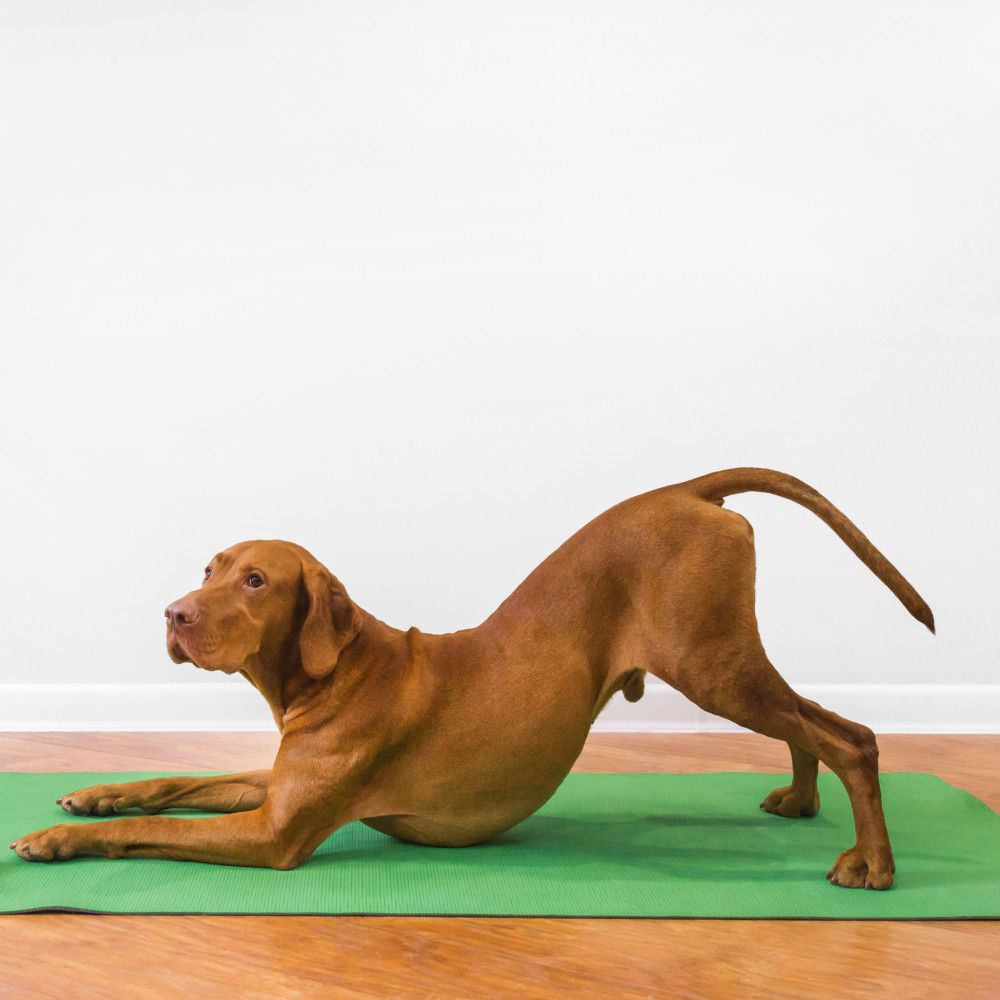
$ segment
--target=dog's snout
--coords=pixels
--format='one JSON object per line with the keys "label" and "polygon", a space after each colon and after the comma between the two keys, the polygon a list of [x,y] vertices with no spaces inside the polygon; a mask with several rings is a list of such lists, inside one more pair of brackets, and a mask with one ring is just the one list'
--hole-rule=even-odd
{"label": "dog's snout", "polygon": [[197,620],[199,611],[191,604],[182,600],[173,603],[165,609],[165,615],[168,625],[175,629],[179,628],[184,625],[192,624]]}

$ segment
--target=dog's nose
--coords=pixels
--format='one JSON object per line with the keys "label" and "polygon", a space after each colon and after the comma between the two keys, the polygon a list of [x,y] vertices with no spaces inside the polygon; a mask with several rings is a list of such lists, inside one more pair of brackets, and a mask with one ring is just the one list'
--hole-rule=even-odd
{"label": "dog's nose", "polygon": [[181,600],[173,603],[165,609],[165,615],[168,625],[175,629],[187,624],[192,624],[198,619],[198,610],[190,604]]}

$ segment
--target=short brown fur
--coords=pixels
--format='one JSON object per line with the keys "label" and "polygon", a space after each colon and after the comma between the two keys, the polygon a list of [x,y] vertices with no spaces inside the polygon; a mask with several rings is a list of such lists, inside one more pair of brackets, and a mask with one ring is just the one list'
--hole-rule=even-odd
{"label": "short brown fur", "polygon": [[[59,798],[62,808],[75,815],[110,815],[138,809],[146,814],[99,824],[62,824],[20,838],[10,845],[26,861],[65,860],[80,854],[165,858],[288,869],[302,863],[333,830],[356,819],[403,840],[451,847],[477,843],[524,820],[553,794],[579,755],[594,718],[617,690],[637,701],[646,670],[663,679],[706,710],[790,745],[793,782],[772,792],[760,807],[788,818],[814,815],[820,809],[815,777],[820,759],[841,778],[856,818],[856,844],[839,855],[827,876],[836,885],[885,889],[893,882],[894,863],[880,803],[876,741],[871,731],[796,695],[764,656],[755,621],[753,531],[744,518],[721,507],[726,495],[756,489],[792,499],[820,516],[927,627],[933,630],[932,613],[913,588],[849,520],[816,491],[790,476],[762,469],[733,469],[665,488],[625,501],[590,522],[543,562],[479,627],[441,636],[393,629],[357,606],[337,579],[302,547],[281,541],[242,542],[213,558],[203,586],[167,608],[167,647],[172,660],[245,676],[267,699],[282,737],[272,770],[202,778],[167,778],[82,789]],[[196,820],[155,815],[169,808],[195,808],[227,814]]]}

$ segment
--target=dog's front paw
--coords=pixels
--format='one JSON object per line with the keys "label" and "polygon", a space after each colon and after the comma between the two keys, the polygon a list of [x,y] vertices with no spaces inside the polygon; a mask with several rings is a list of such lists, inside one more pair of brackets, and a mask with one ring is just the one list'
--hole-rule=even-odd
{"label": "dog's front paw", "polygon": [[82,816],[90,815],[105,816],[118,814],[136,806],[125,793],[125,786],[112,784],[91,786],[59,797],[56,801],[65,811],[73,815]]}
{"label": "dog's front paw", "polygon": [[840,854],[826,877],[833,884],[843,887],[886,890],[893,886],[895,866],[891,852],[887,850],[875,850],[865,851],[856,846]]}
{"label": "dog's front paw", "polygon": [[23,860],[35,862],[67,861],[78,853],[77,838],[77,829],[71,825],[64,824],[55,826],[18,838],[9,845]]}

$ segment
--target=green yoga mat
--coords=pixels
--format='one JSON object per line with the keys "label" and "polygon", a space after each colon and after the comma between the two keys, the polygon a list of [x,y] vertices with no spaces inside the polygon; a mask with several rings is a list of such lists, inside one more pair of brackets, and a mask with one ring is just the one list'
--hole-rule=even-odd
{"label": "green yoga mat", "polygon": [[[1000,917],[1000,817],[973,796],[931,776],[911,773],[882,775],[884,803],[898,868],[895,886],[887,892],[841,889],[823,879],[837,853],[854,843],[853,823],[846,795],[834,775],[820,775],[822,810],[814,819],[789,820],[763,813],[757,804],[788,776],[745,773],[693,774],[572,774],[544,808],[520,825],[482,845],[458,850],[405,845],[356,822],[336,832],[297,870],[285,872],[157,860],[82,858],[58,864],[27,863],[6,849],[0,856],[0,912],[60,909],[120,913],[356,914],[872,919]],[[56,796],[91,784],[134,780],[157,775],[89,773],[49,774],[0,773],[3,848],[17,836],[60,822],[98,822],[102,820],[70,817],[53,804]]]}

